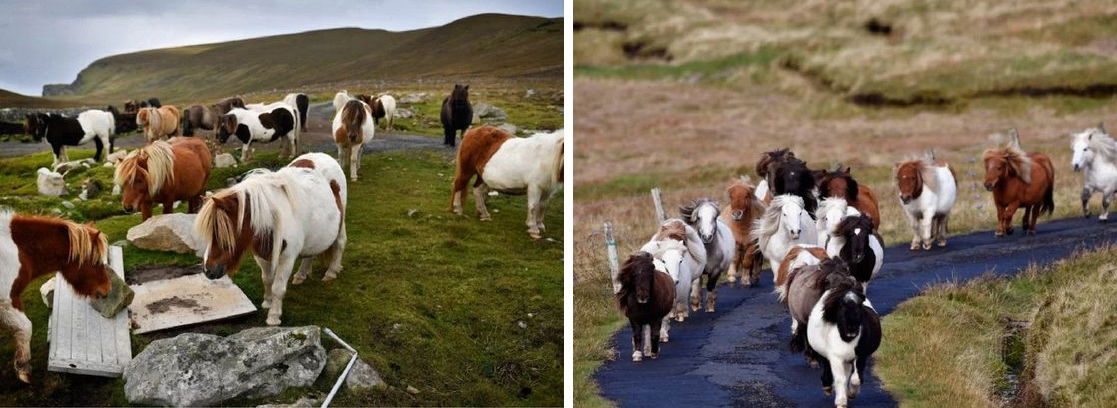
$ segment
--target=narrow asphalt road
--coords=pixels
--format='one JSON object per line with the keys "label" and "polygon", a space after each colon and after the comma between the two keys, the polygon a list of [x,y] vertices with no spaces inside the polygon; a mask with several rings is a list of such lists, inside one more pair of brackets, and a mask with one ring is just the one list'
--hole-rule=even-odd
{"label": "narrow asphalt road", "polygon": [[[631,361],[631,330],[627,328],[616,333],[617,359],[604,365],[595,376],[603,395],[624,407],[732,406],[765,407],[803,406],[808,407],[833,406],[833,398],[822,394],[819,369],[809,369],[801,354],[788,352],[790,318],[785,307],[775,300],[770,272],[766,271],[758,288],[720,286],[716,313],[693,312],[685,323],[672,325],[670,343],[661,345],[660,359],[635,363]],[[951,237],[946,248],[914,252],[905,245],[886,248],[883,270],[870,282],[868,296],[879,313],[885,317],[902,301],[918,294],[928,286],[947,281],[965,281],[989,272],[998,275],[1015,274],[1032,263],[1044,265],[1069,256],[1076,251],[1117,241],[1117,224],[1100,224],[1093,217],[1058,220],[1040,224],[1037,236],[1022,236],[1018,225],[1014,235],[999,240],[989,231]],[[851,407],[895,407],[898,402],[884,390],[870,366],[860,396],[851,402]]]}

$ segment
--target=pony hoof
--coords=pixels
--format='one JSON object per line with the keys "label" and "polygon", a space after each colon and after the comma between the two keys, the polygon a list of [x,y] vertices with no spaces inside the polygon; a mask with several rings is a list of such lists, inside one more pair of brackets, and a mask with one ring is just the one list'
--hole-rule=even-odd
{"label": "pony hoof", "polygon": [[660,342],[663,343],[668,343],[669,341],[669,337],[665,335],[661,335],[661,339]]}
{"label": "pony hoof", "polygon": [[647,355],[654,360],[658,359],[658,354],[656,353],[651,353]]}
{"label": "pony hoof", "polygon": [[304,278],[297,276],[296,276],[292,279],[291,284],[294,285],[301,285],[305,280]]}
{"label": "pony hoof", "polygon": [[529,237],[533,239],[534,240],[539,240],[543,238],[539,233],[529,233]]}
{"label": "pony hoof", "polygon": [[918,251],[920,247],[920,244],[916,243],[913,243],[910,248],[911,251]]}
{"label": "pony hoof", "polygon": [[709,313],[714,313],[715,311],[715,310],[714,306],[710,305],[709,304],[706,308],[706,312]]}
{"label": "pony hoof", "polygon": [[833,390],[832,386],[824,386],[823,389],[824,394],[828,396],[831,395],[832,395]]}
{"label": "pony hoof", "polygon": [[818,361],[812,360],[808,362],[809,367],[813,369],[817,369],[819,366],[819,365]]}
{"label": "pony hoof", "polygon": [[31,384],[29,373],[20,372],[18,375],[19,380],[27,384]]}
{"label": "pony hoof", "polygon": [[995,237],[998,238],[1004,237],[1004,232],[998,231],[999,232],[995,232]]}
{"label": "pony hoof", "polygon": [[331,282],[337,278],[337,276],[336,275],[332,275],[328,273],[322,278],[322,282],[329,283],[327,282]]}
{"label": "pony hoof", "polygon": [[676,322],[682,322],[685,320],[685,316],[683,316],[679,315],[675,317]]}
{"label": "pony hoof", "polygon": [[637,351],[638,352],[634,352],[632,356],[632,361],[635,362],[641,362],[643,358],[642,353]]}
{"label": "pony hoof", "polygon": [[269,309],[270,307],[270,301],[266,300],[265,300],[261,303],[261,307],[265,309]]}
{"label": "pony hoof", "polygon": [[268,317],[265,323],[269,326],[277,326],[281,324],[281,320],[278,318]]}
{"label": "pony hoof", "polygon": [[922,245],[923,250],[927,251],[931,250],[932,246],[932,244],[931,242],[927,242]]}
{"label": "pony hoof", "polygon": [[1005,231],[1005,234],[1010,235],[1012,235],[1014,232],[1014,228],[1010,228]]}
{"label": "pony hoof", "polygon": [[937,246],[941,247],[945,247],[947,244],[945,240],[942,240],[937,242]]}

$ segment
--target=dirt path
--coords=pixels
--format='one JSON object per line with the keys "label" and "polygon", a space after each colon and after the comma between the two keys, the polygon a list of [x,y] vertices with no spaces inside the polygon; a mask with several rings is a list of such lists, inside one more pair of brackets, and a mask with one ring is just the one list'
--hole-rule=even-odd
{"label": "dirt path", "polygon": [[[831,407],[834,399],[821,393],[820,370],[808,368],[801,354],[788,352],[790,319],[785,306],[778,304],[772,292],[771,275],[766,271],[758,288],[732,288],[720,285],[716,313],[693,312],[685,323],[672,325],[671,343],[663,345],[659,359],[631,363],[631,329],[620,330],[614,339],[618,359],[605,364],[596,375],[602,394],[622,407],[725,406],[775,407],[794,406]],[[990,271],[997,275],[1013,275],[1032,263],[1044,265],[1069,256],[1077,250],[1117,242],[1117,224],[1098,224],[1094,219],[1072,218],[1043,223],[1038,228],[1038,236],[1024,237],[1018,234],[998,240],[988,231],[953,237],[945,250],[911,252],[905,245],[886,248],[884,267],[871,282],[868,295],[877,311],[885,318],[902,301],[916,295],[927,286],[947,281],[966,281]],[[869,367],[860,396],[850,402],[853,407],[897,407],[893,397],[882,389],[873,369]]]}

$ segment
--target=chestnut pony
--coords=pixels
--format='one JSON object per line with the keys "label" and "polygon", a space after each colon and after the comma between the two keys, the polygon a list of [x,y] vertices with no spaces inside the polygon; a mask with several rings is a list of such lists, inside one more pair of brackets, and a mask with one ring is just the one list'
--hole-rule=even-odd
{"label": "chestnut pony", "polygon": [[128,155],[118,166],[115,173],[114,182],[123,187],[122,198],[123,207],[126,212],[141,211],[143,221],[151,217],[153,205],[163,203],[163,214],[172,213],[175,201],[188,201],[188,213],[194,213],[199,210],[205,193],[206,182],[213,167],[211,153],[202,139],[177,137],[166,141],[156,141]]}
{"label": "chestnut pony", "polygon": [[738,270],[743,268],[741,276],[745,279],[744,283],[754,287],[759,281],[763,258],[755,242],[751,242],[749,233],[753,224],[764,212],[766,206],[754,195],[755,189],[748,177],[744,176],[732,182],[726,191],[729,199],[729,205],[722,211],[720,218],[728,225],[734,236],[735,246],[734,258],[731,263],[728,277],[731,285],[736,285]]}
{"label": "chestnut pony", "polygon": [[817,175],[817,185],[819,192],[819,197],[823,199],[833,197],[844,198],[852,206],[872,219],[874,229],[879,229],[881,220],[878,201],[875,195],[868,186],[858,184],[856,180],[852,177],[850,168],[840,166],[834,171],[821,170]]}
{"label": "chestnut pony", "polygon": [[999,224],[995,235],[999,237],[1013,233],[1012,219],[1018,207],[1024,207],[1025,212],[1022,222],[1022,228],[1026,234],[1034,235],[1036,231],[1036,221],[1042,213],[1052,214],[1054,207],[1053,195],[1054,181],[1054,168],[1048,156],[1039,152],[1025,153],[1020,149],[1018,135],[1014,128],[1010,132],[1010,141],[1005,147],[987,149],[983,156],[986,174],[984,181],[985,188],[993,193],[997,211]]}
{"label": "chestnut pony", "polygon": [[104,297],[111,288],[109,273],[113,273],[107,263],[108,247],[106,236],[89,225],[83,225],[60,219],[19,215],[9,212],[0,212],[0,281],[7,286],[0,286],[0,296],[8,297],[0,300],[0,323],[12,330],[16,348],[14,361],[15,369],[20,380],[29,384],[31,369],[30,341],[32,333],[32,323],[23,311],[23,304],[20,296],[31,281],[45,274],[59,272],[62,278],[70,284],[79,295],[89,297]]}
{"label": "chestnut pony", "polygon": [[159,107],[147,107],[140,109],[136,116],[136,125],[143,130],[147,142],[149,143],[164,137],[169,137],[179,135],[180,131],[180,124],[181,112],[174,106],[167,105]]}

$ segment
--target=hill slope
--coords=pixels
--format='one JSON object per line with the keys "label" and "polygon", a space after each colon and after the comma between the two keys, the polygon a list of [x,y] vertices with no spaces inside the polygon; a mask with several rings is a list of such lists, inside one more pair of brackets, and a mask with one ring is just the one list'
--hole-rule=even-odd
{"label": "hill slope", "polygon": [[493,14],[482,14],[463,18],[443,26],[400,32],[346,28],[323,30],[218,43],[151,50],[102,58],[80,72],[70,89],[77,98],[99,97],[128,98],[151,95],[169,98],[212,98],[254,91],[290,88],[306,85],[352,80],[395,79],[470,76],[502,77],[547,75],[561,77],[563,61],[563,40],[562,19]]}
{"label": "hill slope", "polygon": [[0,88],[0,107],[11,108],[15,107],[24,108],[56,108],[63,107],[80,106],[81,103],[71,101],[43,98],[24,95],[6,90]]}

